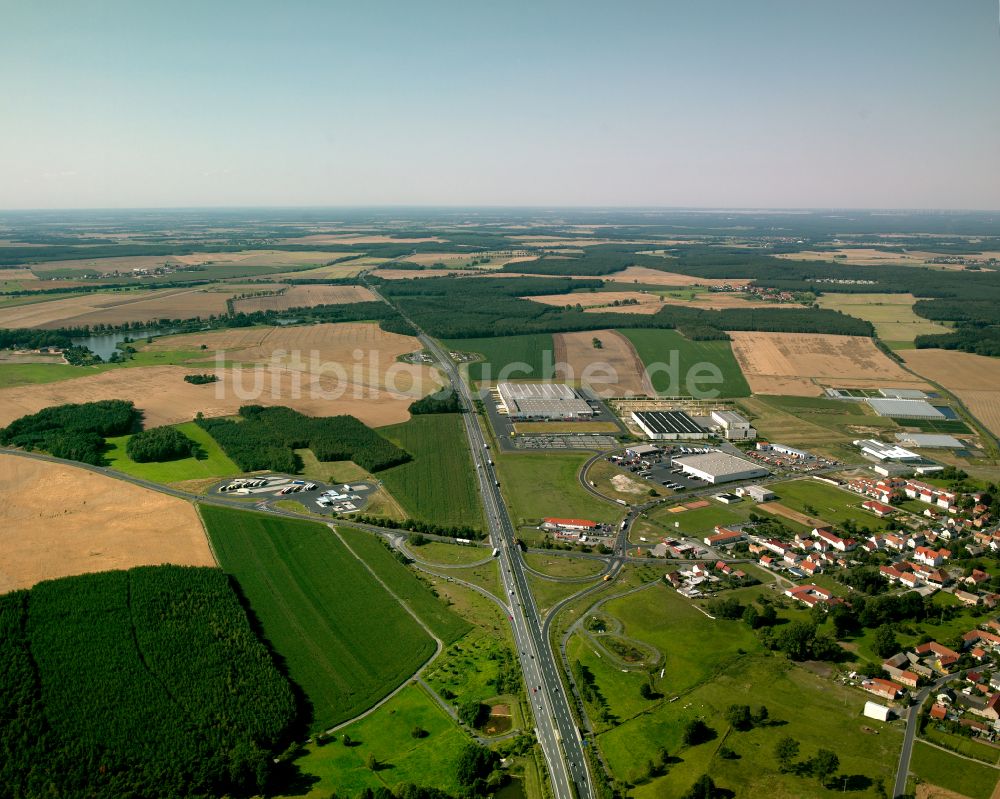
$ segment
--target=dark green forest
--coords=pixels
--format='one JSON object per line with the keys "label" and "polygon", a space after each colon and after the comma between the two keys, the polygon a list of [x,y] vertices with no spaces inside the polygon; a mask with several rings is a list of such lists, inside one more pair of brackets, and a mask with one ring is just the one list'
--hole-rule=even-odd
{"label": "dark green forest", "polygon": [[162,426],[140,431],[129,438],[125,448],[128,457],[137,462],[160,462],[176,460],[193,456],[197,444],[175,427],[167,426]]}
{"label": "dark green forest", "polygon": [[106,437],[123,435],[137,431],[141,420],[141,414],[130,401],[116,400],[104,400],[88,403],[53,406],[15,420],[5,428],[0,429],[0,444],[32,450],[41,449],[57,457],[97,465],[102,465]]}
{"label": "dark green forest", "polygon": [[260,793],[272,775],[274,751],[287,739],[298,714],[292,689],[255,635],[227,577],[218,569],[162,566],[85,575],[44,582],[30,589],[0,596],[0,781],[4,795],[18,799],[45,796],[94,799],[203,797]]}
{"label": "dark green forest", "polygon": [[226,454],[244,471],[269,470],[288,473],[298,472],[303,464],[293,450],[309,448],[320,461],[350,460],[369,471],[376,471],[410,461],[410,455],[350,415],[327,417],[309,417],[283,406],[267,407],[250,405],[239,408],[240,420],[199,418],[195,421],[215,439]]}

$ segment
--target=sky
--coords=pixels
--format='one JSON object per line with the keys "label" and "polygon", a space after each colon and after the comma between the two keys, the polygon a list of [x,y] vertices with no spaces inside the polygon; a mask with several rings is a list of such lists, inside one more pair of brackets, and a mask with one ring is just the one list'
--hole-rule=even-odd
{"label": "sky", "polygon": [[997,0],[669,0],[652,1],[384,0],[195,0],[0,0],[0,209],[67,208],[428,205],[1000,209],[1000,19]]}

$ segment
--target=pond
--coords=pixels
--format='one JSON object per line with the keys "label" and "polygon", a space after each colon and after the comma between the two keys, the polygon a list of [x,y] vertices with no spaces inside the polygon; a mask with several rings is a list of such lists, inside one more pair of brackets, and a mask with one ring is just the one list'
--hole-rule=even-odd
{"label": "pond", "polygon": [[494,794],[494,799],[526,799],[526,795],[522,779],[512,777],[504,786]]}
{"label": "pond", "polygon": [[72,344],[86,347],[106,361],[116,352],[118,344],[128,340],[142,342],[148,337],[173,333],[173,330],[162,331],[157,329],[149,330],[132,330],[125,332],[118,332],[98,334],[94,334],[84,337],[71,338]]}

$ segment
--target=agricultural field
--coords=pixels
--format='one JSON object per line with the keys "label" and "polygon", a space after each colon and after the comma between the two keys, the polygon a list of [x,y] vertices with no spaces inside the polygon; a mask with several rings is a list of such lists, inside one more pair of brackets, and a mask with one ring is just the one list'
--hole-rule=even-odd
{"label": "agricultural field", "polygon": [[[653,395],[653,387],[646,373],[644,364],[631,340],[617,330],[596,330],[567,333],[557,333],[552,336],[556,363],[568,365],[567,381],[584,383],[602,397],[617,397],[635,395]],[[600,348],[594,346],[594,338],[600,342]]]}
{"label": "agricultural field", "polygon": [[[307,791],[296,790],[278,794],[279,799],[329,799],[330,795],[357,796],[365,789],[393,788],[404,783],[433,786],[455,795],[460,790],[455,776],[455,761],[462,746],[472,740],[418,684],[411,684],[370,715],[338,730],[332,741],[320,746],[314,743],[307,744],[303,755],[295,759],[294,764],[310,783]],[[367,767],[368,754],[374,755],[381,767],[374,771]],[[427,732],[427,737],[414,738],[411,733],[417,726]],[[344,735],[350,739],[351,746],[343,745]]]}
{"label": "agricultural field", "polygon": [[586,291],[564,294],[531,296],[522,298],[547,305],[562,307],[574,307],[579,305],[588,310],[592,309],[604,311],[611,310],[622,313],[645,314],[655,314],[662,306],[662,297],[656,294],[638,291]]}
{"label": "agricultural field", "polygon": [[[840,525],[849,522],[874,530],[886,529],[889,520],[880,518],[860,508],[860,503],[865,499],[861,496],[818,481],[807,479],[800,479],[774,484],[769,486],[777,495],[780,504],[810,516],[817,516],[829,524]],[[758,507],[766,510],[769,503],[765,503]],[[802,520],[792,519],[804,523],[808,523]]]}
{"label": "agricultural field", "polygon": [[126,453],[126,447],[131,435],[110,438],[106,439],[108,449],[105,454],[109,468],[144,479],[164,483],[171,483],[215,477],[238,475],[242,471],[223,452],[209,434],[193,422],[176,425],[179,431],[198,445],[199,452],[196,456],[172,461],[139,463],[131,459]]}
{"label": "agricultural field", "polygon": [[[634,795],[645,798],[680,795],[701,773],[710,773],[720,786],[753,795],[771,796],[777,799],[809,799],[831,795],[813,778],[781,773],[772,753],[777,740],[789,734],[801,742],[801,758],[833,743],[841,761],[841,773],[891,782],[902,734],[898,728],[860,719],[865,695],[779,657],[763,652],[753,633],[743,623],[709,619],[672,590],[658,585],[605,603],[601,612],[624,622],[624,635],[655,646],[665,657],[665,678],[653,677],[653,689],[664,696],[659,699],[637,701],[637,676],[597,665],[595,658],[581,660],[594,672],[596,686],[617,719],[617,727],[598,735],[598,743],[617,778],[637,782]],[[731,703],[749,703],[753,709],[765,704],[774,723],[745,732],[730,731],[723,714]],[[680,733],[686,721],[701,716],[719,735],[714,742],[684,748]],[[656,759],[661,746],[675,759],[663,776],[643,781],[647,761]],[[722,740],[741,757],[731,760],[718,756],[719,745]],[[877,735],[864,731],[877,725]],[[588,645],[584,643],[577,651],[584,654]],[[863,796],[875,795],[868,788]]]}
{"label": "agricultural field", "polygon": [[246,286],[220,285],[189,288],[169,288],[154,290],[133,290],[109,292],[95,292],[63,299],[53,299],[47,302],[0,308],[0,327],[50,329],[102,324],[115,325],[131,322],[154,322],[161,319],[183,319],[223,314],[227,312],[227,300],[246,291]]}
{"label": "agricultural field", "polygon": [[31,586],[43,580],[92,572],[168,563],[180,565],[213,566],[215,562],[196,511],[188,502],[81,468],[6,454],[0,456],[0,587],[0,593]]}
{"label": "agricultural field", "polygon": [[946,390],[954,394],[985,427],[996,436],[1000,436],[1000,359],[969,353],[936,349],[909,350],[905,354],[906,365],[917,373],[941,385]]}
{"label": "agricultural field", "polygon": [[[278,293],[262,296],[241,298],[233,301],[236,312],[248,313],[273,310],[277,311],[294,308],[376,301],[376,295],[368,289],[362,286],[318,285],[297,285],[288,287]],[[269,286],[258,286],[257,291],[270,290]]]}
{"label": "agricultural field", "polygon": [[951,331],[948,327],[916,315],[913,310],[913,305],[916,299],[912,294],[851,294],[823,294],[816,300],[819,306],[854,316],[872,322],[879,338],[892,346],[911,344],[917,335],[946,333]]}
{"label": "agricultural field", "polygon": [[853,460],[857,458],[857,450],[851,442],[859,438],[874,437],[900,429],[890,418],[877,416],[865,404],[814,397],[783,396],[755,396],[738,401],[739,409],[748,416],[758,431],[760,438],[802,448],[840,460]]}
{"label": "agricultural field", "polygon": [[[750,395],[750,389],[736,360],[730,342],[721,340],[705,341],[693,341],[674,330],[646,329],[629,329],[620,331],[633,344],[648,373],[654,389],[661,395],[676,396],[717,391],[720,397],[744,397]],[[722,382],[716,382],[713,369],[717,369]]]}
{"label": "agricultural field", "polygon": [[731,332],[732,350],[754,394],[806,396],[822,396],[822,386],[848,388],[929,388],[926,383],[905,370],[876,348],[872,340],[864,337],[817,334],[761,332]]}
{"label": "agricultural field", "polygon": [[511,515],[515,525],[528,524],[536,525],[545,517],[587,518],[599,522],[615,522],[621,517],[623,509],[619,505],[597,499],[580,485],[577,475],[583,464],[589,457],[587,453],[497,453],[494,458],[502,490],[511,510]]}
{"label": "agricultural field", "polygon": [[[363,711],[410,678],[434,653],[436,644],[327,525],[205,505],[200,509],[222,569],[234,577],[261,627],[264,636],[282,658],[292,681],[302,689],[311,707],[311,730],[324,730]],[[380,634],[370,634],[376,623]]]}
{"label": "agricultural field", "polygon": [[414,460],[379,473],[379,478],[392,495],[413,518],[444,525],[467,526],[482,530],[484,521],[476,474],[466,442],[463,422],[460,414],[421,414],[402,424],[380,428],[377,432],[411,454]]}
{"label": "agricultural field", "polygon": [[[615,273],[607,278],[617,283],[631,283],[652,286],[675,287],[700,286],[732,286],[743,285],[747,283],[746,279],[736,277],[720,279],[698,277],[638,266],[630,266],[623,270]],[[665,266],[669,266],[669,261],[665,261]]]}
{"label": "agricultural field", "polygon": [[551,379],[553,364],[553,335],[545,334],[459,339],[452,339],[442,342],[449,351],[481,354],[482,360],[459,367],[468,370],[468,379],[472,381],[499,382],[505,380],[528,380]]}
{"label": "agricultural field", "polygon": [[1000,774],[997,769],[962,759],[955,755],[935,748],[918,740],[914,746],[910,769],[921,780],[944,789],[953,791],[969,799],[992,799]]}
{"label": "agricultural field", "polygon": [[451,644],[470,631],[471,625],[448,609],[418,577],[395,557],[381,538],[360,530],[345,528],[337,533],[355,555],[363,559],[369,567],[446,645]]}
{"label": "agricultural field", "polygon": [[[349,414],[374,427],[408,420],[411,401],[440,387],[438,372],[429,367],[396,362],[398,356],[421,348],[415,338],[384,332],[374,323],[342,323],[292,327],[260,327],[220,330],[158,338],[143,347],[128,367],[99,366],[78,368],[79,378],[0,388],[0,424],[51,405],[107,399],[129,399],[144,411],[147,427],[190,421],[199,411],[210,417],[232,415],[242,404],[286,405],[310,416]],[[212,370],[222,378],[217,383],[198,386],[183,382],[185,374]],[[213,368],[213,358],[220,357],[227,366],[217,370]],[[158,362],[177,365],[144,365]]]}

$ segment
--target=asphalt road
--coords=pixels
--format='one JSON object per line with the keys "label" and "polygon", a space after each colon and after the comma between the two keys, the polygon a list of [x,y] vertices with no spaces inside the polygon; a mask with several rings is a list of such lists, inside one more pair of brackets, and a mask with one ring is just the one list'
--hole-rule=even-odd
{"label": "asphalt road", "polygon": [[954,674],[946,675],[924,688],[916,695],[914,704],[908,709],[907,722],[899,761],[892,796],[897,797],[905,794],[910,762],[918,724],[919,710],[930,693],[936,693],[941,686],[958,677],[963,676],[964,672]]}
{"label": "asphalt road", "polygon": [[438,344],[420,330],[419,337],[425,348],[431,352],[461,398],[466,411],[463,415],[472,458],[478,477],[491,541],[497,550],[503,587],[508,603],[508,612],[535,722],[535,731],[548,765],[551,785],[555,799],[595,799],[579,732],[572,715],[535,601],[527,581],[521,552],[515,543],[515,531],[504,502],[488,445],[480,427],[469,388],[461,379],[454,364]]}

